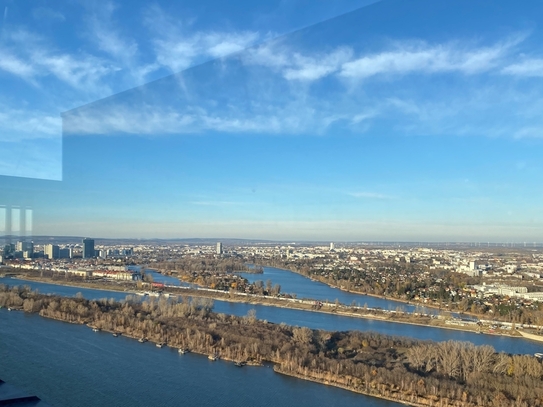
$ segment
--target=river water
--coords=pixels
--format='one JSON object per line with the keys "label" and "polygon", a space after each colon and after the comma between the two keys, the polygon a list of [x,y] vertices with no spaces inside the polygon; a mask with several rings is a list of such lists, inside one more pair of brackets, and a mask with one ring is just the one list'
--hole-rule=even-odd
{"label": "river water", "polygon": [[0,378],[40,398],[53,407],[104,406],[132,407],[145,406],[284,406],[307,407],[340,405],[345,406],[392,407],[397,404],[353,393],[340,389],[292,378],[275,373],[270,366],[237,368],[231,362],[211,362],[204,356],[193,354],[179,355],[177,351],[166,347],[161,349],[150,343],[140,344],[135,340],[123,337],[116,337],[104,332],[94,332],[87,327],[47,319],[17,311],[0,310]]}
{"label": "river water", "polygon": [[302,275],[286,270],[270,267],[263,267],[263,274],[243,273],[237,273],[245,278],[251,283],[260,280],[264,282],[269,279],[273,285],[278,284],[281,286],[281,292],[287,294],[296,294],[297,298],[303,298],[316,299],[333,303],[336,299],[341,303],[349,305],[354,304],[360,306],[366,305],[371,308],[381,308],[387,310],[401,310],[407,312],[416,312],[434,314],[438,313],[438,310],[421,306],[408,304],[398,301],[360,294],[352,293],[331,287],[323,283],[308,278]]}
{"label": "river water", "polygon": [[[345,406],[392,407],[398,404],[356,394],[339,389],[275,374],[270,367],[245,367],[240,369],[227,362],[209,362],[205,356],[190,354],[181,356],[170,348],[157,348],[151,343],[142,344],[123,336],[116,338],[105,332],[96,333],[84,326],[65,323],[19,312],[0,309],[0,378],[36,395],[52,406],[60,407],[79,406],[205,406],[302,406],[340,405]],[[491,345],[498,351],[513,353],[534,353],[543,351],[541,344],[518,338],[482,335],[459,331],[371,320],[260,305],[215,301],[213,311],[241,316],[254,309],[258,318],[273,322],[329,330],[362,330],[438,341],[459,340]],[[283,286],[285,292],[297,292],[298,297],[313,297],[350,303],[351,295],[286,271],[266,268],[264,275],[248,275],[255,279],[269,278]],[[79,292],[87,299],[111,298],[122,301],[128,293],[72,287],[0,277],[0,283],[11,285],[27,285],[44,293],[72,296]],[[397,305],[387,300],[363,296],[369,306],[388,308]],[[174,279],[156,274],[155,280],[175,284]]]}
{"label": "river water", "polygon": [[[313,329],[320,329],[332,331],[358,330],[363,331],[371,331],[389,335],[405,336],[424,340],[445,341],[449,340],[468,341],[478,345],[488,344],[498,351],[519,354],[533,354],[537,352],[543,352],[543,344],[520,338],[504,336],[480,334],[450,329],[444,329],[391,322],[335,315],[330,314],[253,304],[231,302],[215,300],[213,308],[215,312],[240,316],[244,316],[253,308],[256,312],[257,318],[275,323],[284,323],[295,326],[306,326]],[[125,300],[127,293],[122,292],[98,290],[19,280],[7,278],[0,278],[0,283],[11,285],[27,285],[40,292],[68,296],[75,296],[78,292],[88,299],[95,299],[112,298],[118,301]]]}

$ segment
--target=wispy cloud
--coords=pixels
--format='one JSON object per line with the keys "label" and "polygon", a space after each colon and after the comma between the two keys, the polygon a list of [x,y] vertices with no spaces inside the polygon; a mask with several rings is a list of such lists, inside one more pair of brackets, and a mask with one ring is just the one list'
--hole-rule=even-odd
{"label": "wispy cloud", "polygon": [[8,73],[22,78],[26,80],[30,80],[36,73],[33,65],[27,61],[25,61],[20,58],[16,56],[11,52],[5,49],[0,48],[0,69]]}
{"label": "wispy cloud", "polygon": [[532,58],[530,59],[526,59],[519,63],[512,64],[505,67],[500,71],[504,74],[511,75],[522,77],[543,77],[543,59],[539,58]]}
{"label": "wispy cloud", "polygon": [[138,51],[138,45],[134,39],[123,37],[119,30],[115,28],[113,20],[113,14],[117,7],[111,2],[101,2],[97,7],[93,7],[88,16],[89,32],[89,39],[97,45],[98,49],[108,54],[116,59],[126,64],[131,64],[135,62],[134,59]]}
{"label": "wispy cloud", "polygon": [[56,10],[50,8],[44,7],[37,7],[32,10],[32,15],[35,20],[41,21],[46,20],[60,22],[64,22],[66,19],[64,15],[60,12]]}
{"label": "wispy cloud", "polygon": [[423,42],[416,42],[406,41],[396,43],[393,49],[363,56],[343,64],[339,73],[340,77],[362,79],[381,74],[400,75],[418,72],[423,73],[445,73],[456,72],[469,75],[485,72],[500,66],[502,61],[524,37],[520,36],[486,47],[468,46],[454,42],[450,43],[433,45]]}
{"label": "wispy cloud", "polygon": [[286,80],[314,81],[330,75],[337,75],[342,78],[363,79],[378,75],[403,75],[411,73],[451,73],[455,72],[471,75],[490,71],[501,66],[516,45],[524,40],[525,36],[520,34],[489,46],[480,46],[458,42],[453,42],[442,44],[431,44],[421,41],[409,40],[397,41],[387,50],[356,57],[352,47],[340,46],[326,53],[321,52],[307,53],[291,48],[280,41],[261,45],[249,50],[242,56],[245,64],[261,65],[278,71]]}
{"label": "wispy cloud", "polygon": [[336,50],[328,54],[314,56],[312,57],[308,57],[298,54],[293,54],[293,62],[292,66],[286,68],[283,73],[284,77],[289,80],[313,81],[329,75],[337,70],[343,63],[351,58],[353,53],[352,49],[345,47],[341,47]]}
{"label": "wispy cloud", "polygon": [[241,107],[234,112],[230,111],[209,111],[196,105],[177,110],[164,105],[158,106],[124,104],[120,103],[113,106],[106,105],[71,111],[64,116],[64,125],[63,129],[66,135],[100,134],[105,135],[111,134],[144,135],[156,136],[174,134],[187,134],[214,131],[229,133],[286,134],[304,133],[308,131],[312,131],[318,134],[335,121],[334,117],[322,113],[318,116],[314,110],[307,108],[292,108],[292,106],[267,106],[257,113],[248,114],[241,111]]}
{"label": "wispy cloud", "polygon": [[206,31],[199,31],[189,30],[190,22],[175,20],[166,14],[158,5],[153,5],[146,11],[144,21],[152,35],[152,41],[157,63],[169,69],[173,72],[177,72],[191,66],[208,58],[219,58],[242,50],[261,39],[260,33],[252,31],[235,31],[223,32],[210,30]]}
{"label": "wispy cloud", "polygon": [[373,199],[382,200],[388,200],[397,199],[397,198],[393,196],[380,193],[372,192],[349,192],[348,195],[349,195],[356,198]]}
{"label": "wispy cloud", "polygon": [[59,139],[62,133],[60,117],[49,113],[37,110],[15,109],[0,104],[0,141],[16,143],[22,140],[39,139]]}
{"label": "wispy cloud", "polygon": [[340,46],[329,52],[321,52],[310,54],[295,50],[280,42],[273,42],[248,49],[241,57],[243,62],[247,65],[254,65],[263,66],[279,72],[285,79],[295,81],[315,81],[336,72],[343,64],[351,59],[353,55],[353,51],[350,47],[344,46]]}
{"label": "wispy cloud", "polygon": [[50,76],[79,91],[92,92],[96,94],[101,94],[109,87],[102,82],[103,78],[117,70],[117,68],[113,66],[107,61],[88,53],[82,52],[71,54],[58,51],[44,38],[26,30],[20,29],[9,33],[6,37],[5,45],[0,49],[0,69],[37,85],[39,79],[45,79]]}

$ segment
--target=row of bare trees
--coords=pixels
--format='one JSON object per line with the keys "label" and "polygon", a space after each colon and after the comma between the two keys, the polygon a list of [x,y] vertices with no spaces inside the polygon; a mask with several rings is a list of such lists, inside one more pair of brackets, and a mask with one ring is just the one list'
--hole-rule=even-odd
{"label": "row of bare trees", "polygon": [[491,346],[476,346],[468,342],[449,341],[440,343],[426,343],[415,346],[409,349],[406,354],[408,362],[413,369],[426,374],[432,372],[466,382],[475,377],[485,373],[495,373],[519,377],[528,376],[538,378],[543,377],[543,365],[535,358],[525,355],[509,355],[502,353],[497,354]]}
{"label": "row of bare trees", "polygon": [[195,298],[170,299],[153,297],[143,302],[131,295],[120,303],[110,299],[90,300],[43,295],[20,287],[10,288],[0,285],[0,305],[19,308],[29,312],[38,312],[43,316],[75,323],[86,323],[99,328],[157,342],[165,342],[174,347],[186,347],[201,353],[218,353],[223,358],[256,362],[267,361],[276,363],[275,369],[280,372],[339,386],[352,390],[420,405],[480,407],[484,406],[511,407],[543,406],[542,364],[531,356],[497,353],[489,346],[476,347],[470,343],[455,342],[435,343],[358,331],[342,332],[331,332],[259,321],[254,310],[242,317],[213,313],[211,300]]}

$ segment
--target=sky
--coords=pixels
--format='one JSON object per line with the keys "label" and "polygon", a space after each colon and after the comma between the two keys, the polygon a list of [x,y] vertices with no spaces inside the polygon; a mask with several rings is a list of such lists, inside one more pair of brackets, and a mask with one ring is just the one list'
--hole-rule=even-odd
{"label": "sky", "polygon": [[543,1],[482,1],[462,0],[437,2],[430,0],[251,1],[118,2],[0,0],[0,90],[0,185],[6,190],[3,205],[28,206],[33,210],[33,234],[149,238],[199,237],[339,241],[428,241],[543,242],[542,180],[543,104]]}

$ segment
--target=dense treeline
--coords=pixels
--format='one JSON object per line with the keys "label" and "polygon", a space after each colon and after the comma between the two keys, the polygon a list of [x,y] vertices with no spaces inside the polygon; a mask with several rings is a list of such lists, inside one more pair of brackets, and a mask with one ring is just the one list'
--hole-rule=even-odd
{"label": "dense treeline", "polygon": [[[311,259],[304,259],[288,260],[277,258],[267,260],[266,264],[271,266],[290,270],[334,287],[339,287],[346,290],[359,293],[375,295],[406,301],[420,301],[419,294],[427,301],[426,305],[433,305],[449,311],[454,311],[489,317],[493,319],[520,324],[543,325],[543,303],[538,303],[523,305],[519,299],[496,296],[483,299],[469,295],[451,295],[451,291],[460,291],[467,286],[481,283],[481,277],[470,277],[465,274],[438,269],[430,270],[423,265],[403,263],[396,264],[389,261],[375,263],[363,270],[353,269],[348,267],[325,270],[320,266],[315,265],[321,260]],[[539,289],[536,285],[531,289]]]}
{"label": "dense treeline", "polygon": [[538,360],[530,356],[498,354],[489,346],[477,347],[469,343],[456,342],[434,343],[364,332],[330,332],[268,323],[257,319],[254,311],[243,317],[212,313],[212,299],[184,298],[177,300],[152,297],[144,303],[129,295],[123,303],[112,300],[90,300],[43,295],[22,287],[9,288],[0,284],[0,306],[18,308],[44,316],[74,323],[85,323],[95,327],[139,338],[144,337],[156,342],[165,342],[170,346],[187,348],[200,353],[215,353],[226,359],[253,362],[270,361],[276,363],[275,371],[338,386],[363,393],[419,405],[448,406],[543,406],[543,367]]}
{"label": "dense treeline", "polygon": [[261,272],[261,269],[252,267],[245,262],[242,258],[232,257],[217,258],[212,256],[202,257],[204,256],[187,256],[177,258],[174,260],[158,262],[153,264],[153,267],[168,272],[186,273],[217,272],[228,273],[241,271],[246,272]]}

